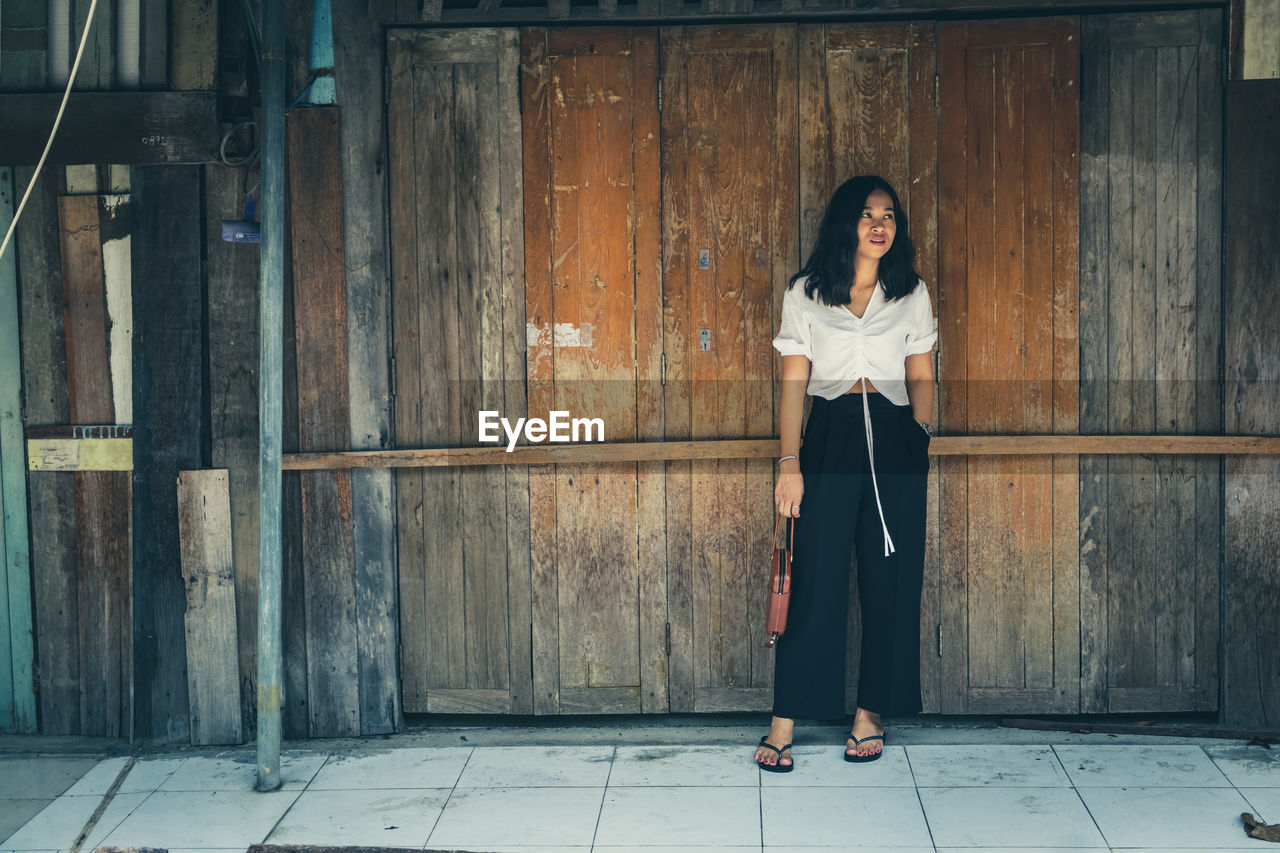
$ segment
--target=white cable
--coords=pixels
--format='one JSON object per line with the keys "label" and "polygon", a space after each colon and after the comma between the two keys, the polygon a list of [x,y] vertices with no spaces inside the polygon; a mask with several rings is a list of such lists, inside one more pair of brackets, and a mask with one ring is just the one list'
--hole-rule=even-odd
{"label": "white cable", "polygon": [[41,157],[37,164],[3,241],[0,245],[0,258],[2,258],[10,242],[18,221],[40,174],[57,132],[80,64],[94,17],[94,14],[98,0],[91,0],[83,33],[55,121]]}

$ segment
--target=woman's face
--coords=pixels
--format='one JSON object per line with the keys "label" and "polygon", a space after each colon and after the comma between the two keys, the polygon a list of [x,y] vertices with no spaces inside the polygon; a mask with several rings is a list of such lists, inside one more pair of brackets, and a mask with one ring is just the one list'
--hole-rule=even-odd
{"label": "woman's face", "polygon": [[864,209],[859,217],[857,233],[858,237],[857,256],[863,259],[879,261],[889,250],[896,234],[896,212],[893,208],[891,197],[883,190],[876,190],[867,197]]}

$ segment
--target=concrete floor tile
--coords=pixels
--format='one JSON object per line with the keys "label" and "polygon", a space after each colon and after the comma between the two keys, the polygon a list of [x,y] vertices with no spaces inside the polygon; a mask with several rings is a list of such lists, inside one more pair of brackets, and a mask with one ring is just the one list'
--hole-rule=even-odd
{"label": "concrete floor tile", "polygon": [[54,798],[25,799],[16,798],[0,800],[0,842],[2,842],[54,801]]}
{"label": "concrete floor tile", "polygon": [[[4,841],[0,846],[19,850],[36,850],[54,848],[66,849],[71,847],[103,799],[97,796],[64,796],[55,800]],[[105,836],[136,810],[148,795],[139,794],[118,794],[103,813],[82,848],[90,851],[102,843]]]}
{"label": "concrete floor tile", "polygon": [[275,844],[355,845],[385,847],[424,847],[450,794],[450,788],[432,789],[415,788],[403,791],[386,789],[327,791],[307,790],[301,794],[268,837],[266,842]]}
{"label": "concrete floor tile", "polygon": [[538,788],[457,788],[450,797],[427,843],[430,848],[488,849],[500,845],[590,845],[594,835],[604,789],[600,786],[578,788],[560,787]]}
{"label": "concrete floor tile", "polygon": [[332,756],[316,774],[307,790],[355,790],[433,788],[453,788],[473,751],[470,747],[436,749],[399,749],[387,752],[358,754],[345,756]]}
{"label": "concrete floor tile", "polygon": [[1011,788],[984,786],[985,787],[921,788],[919,792],[934,844],[939,847],[1031,846],[1090,847],[1098,848],[1107,846],[1075,791],[1069,788]]}
{"label": "concrete floor tile", "polygon": [[[255,753],[248,751],[239,751],[235,755],[215,757],[193,756],[181,764],[156,790],[163,792],[196,791],[244,791],[253,792],[257,781],[257,769]],[[297,791],[307,786],[325,762],[327,754],[301,753],[295,756],[281,755],[280,767],[282,789]]]}
{"label": "concrete floor tile", "polygon": [[1051,748],[1045,746],[983,745],[922,745],[907,747],[907,754],[916,785],[920,787],[962,787],[985,786],[1016,787],[1071,787],[1071,782]]}
{"label": "concrete floor tile", "polygon": [[1105,846],[1091,848],[1087,847],[1043,847],[1030,846],[1026,847],[937,847],[937,853],[1105,853],[1111,849]]}
{"label": "concrete floor tile", "polygon": [[751,759],[751,753],[739,747],[711,746],[642,746],[638,747],[618,747],[609,778],[609,787],[632,786],[760,786],[760,772]]}
{"label": "concrete floor tile", "polygon": [[763,842],[766,851],[778,846],[842,847],[847,850],[861,850],[868,847],[906,848],[932,846],[929,831],[915,790],[911,788],[796,787],[762,791]]}
{"label": "concrete floor tile", "polygon": [[1230,783],[1201,747],[1186,745],[1130,745],[1078,746],[1054,746],[1055,751],[1076,788],[1097,787],[1229,787]]}
{"label": "concrete floor tile", "polygon": [[763,847],[763,853],[829,853],[829,851],[844,851],[853,850],[857,853],[935,853],[935,848],[931,846],[925,847],[908,847],[894,846],[890,847],[876,846],[860,846],[851,848],[848,844],[833,846],[767,846]]}
{"label": "concrete floor tile", "polygon": [[592,853],[761,853],[762,849],[759,845],[747,846],[723,846],[711,845],[691,846],[639,845],[603,845],[597,844],[592,849]]}
{"label": "concrete floor tile", "polygon": [[1250,840],[1244,835],[1240,814],[1251,810],[1249,805],[1237,790],[1229,788],[1132,787],[1128,788],[1086,788],[1078,790],[1091,814],[1111,847],[1162,847],[1208,849],[1219,847],[1235,847]]}
{"label": "concrete floor tile", "polygon": [[485,847],[485,853],[591,853],[593,848],[589,845],[489,845]]}
{"label": "concrete floor tile", "polygon": [[1236,745],[1206,746],[1204,750],[1232,784],[1238,787],[1280,787],[1280,750],[1273,749],[1268,750],[1260,746]]}
{"label": "concrete floor tile", "polygon": [[886,746],[880,759],[866,763],[851,763],[843,760],[843,747],[837,743],[823,746],[809,745],[796,746],[791,749],[796,768],[788,773],[775,773],[760,771],[761,785],[766,788],[782,788],[824,786],[855,787],[913,787],[914,783],[904,746]]}
{"label": "concrete floor tile", "polygon": [[245,848],[264,839],[300,794],[295,790],[279,790],[263,794],[252,790],[162,791],[153,794],[106,837],[105,843],[121,847],[140,846],[166,848]]}
{"label": "concrete floor tile", "polygon": [[605,795],[595,839],[596,845],[671,846],[759,846],[761,842],[760,789],[755,787],[610,787]]}
{"label": "concrete floor tile", "polygon": [[[155,790],[162,784],[186,761],[186,756],[177,758],[138,759],[116,793],[149,793]],[[115,757],[101,762],[87,773],[67,791],[67,795],[105,795],[128,760],[124,757]]]}
{"label": "concrete floor tile", "polygon": [[1253,813],[1257,819],[1269,824],[1280,824],[1280,787],[1242,787],[1238,789],[1252,807],[1249,811]]}
{"label": "concrete floor tile", "polygon": [[525,787],[603,787],[608,779],[614,747],[485,747],[476,749],[469,759],[457,783],[459,788],[496,787],[506,788]]}
{"label": "concrete floor tile", "polygon": [[2,756],[0,760],[0,799],[34,799],[55,798],[64,793],[100,761],[95,757],[58,757],[48,756],[26,757]]}

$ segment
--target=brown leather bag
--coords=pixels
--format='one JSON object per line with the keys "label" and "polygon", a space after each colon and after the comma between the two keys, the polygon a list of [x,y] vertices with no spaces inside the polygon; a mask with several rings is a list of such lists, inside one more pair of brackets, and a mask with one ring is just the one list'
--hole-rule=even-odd
{"label": "brown leather bag", "polygon": [[[795,521],[778,513],[775,518],[775,531],[773,541],[769,587],[769,599],[766,626],[765,648],[773,648],[785,631],[790,592]],[[784,521],[787,541],[783,541]]]}

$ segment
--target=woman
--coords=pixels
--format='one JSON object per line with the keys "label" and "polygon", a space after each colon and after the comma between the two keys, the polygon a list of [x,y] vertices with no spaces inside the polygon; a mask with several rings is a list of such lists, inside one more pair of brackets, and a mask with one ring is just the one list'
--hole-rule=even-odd
{"label": "woman", "polygon": [[[938,336],[927,290],[914,269],[914,250],[895,190],[879,176],[858,176],[840,185],[827,206],[813,252],[784,294],[780,333],[772,342],[782,356],[781,453],[775,499],[780,514],[795,519],[795,546],[788,630],[777,645],[773,718],[769,733],[762,738],[754,759],[764,771],[787,772],[794,768],[790,748],[795,718],[828,719],[845,716],[845,652],[850,553],[855,546],[863,630],[856,714],[844,754],[847,762],[878,760],[884,741],[882,717],[918,713],[921,709],[919,673],[919,613],[923,570],[925,509],[934,378],[931,350]],[[814,399],[801,447],[800,432],[806,391]]]}

